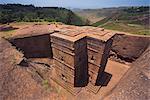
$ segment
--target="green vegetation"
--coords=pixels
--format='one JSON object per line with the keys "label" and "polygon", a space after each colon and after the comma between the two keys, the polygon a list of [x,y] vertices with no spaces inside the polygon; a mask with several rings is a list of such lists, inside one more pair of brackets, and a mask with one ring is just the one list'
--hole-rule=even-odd
{"label": "green vegetation", "polygon": [[126,8],[122,9],[119,11],[105,18],[104,19],[93,24],[93,26],[97,26],[102,27],[108,29],[121,31],[128,32],[134,34],[146,35],[150,35],[149,24],[148,19],[149,21],[149,7],[133,7],[129,8]]}
{"label": "green vegetation", "polygon": [[8,38],[12,36],[12,34],[16,31],[14,30],[9,30],[11,31],[0,32],[0,37]]}
{"label": "green vegetation", "polygon": [[[80,11],[79,15],[83,12],[90,15],[91,16],[97,16],[97,18],[99,18],[103,16],[104,18],[92,24],[92,26],[98,27],[102,27],[108,29],[120,31],[126,32],[134,34],[146,35],[150,35],[149,16],[149,7],[147,6],[142,6],[140,7],[126,7],[112,8],[96,9],[90,10],[86,10]],[[90,18],[89,20],[91,21]],[[87,11],[88,13],[86,13]]]}
{"label": "green vegetation", "polygon": [[55,88],[57,87],[52,86],[48,80],[43,80],[42,85],[44,88],[45,90],[46,88],[47,92],[52,92],[59,93],[60,92],[60,88]]}
{"label": "green vegetation", "polygon": [[66,24],[79,25],[84,25],[87,23],[85,22],[78,16],[71,11],[67,9],[63,8],[53,7],[34,7],[33,5],[29,5],[13,4],[5,4],[7,5],[0,4],[0,23],[5,24],[3,23],[18,22],[41,22],[45,21],[50,22],[61,22]]}
{"label": "green vegetation", "polygon": [[48,80],[43,80],[42,85],[43,83],[44,88],[47,88],[45,89],[49,88],[49,84]]}
{"label": "green vegetation", "polygon": [[102,25],[109,21],[110,19],[111,18],[107,17],[91,25],[96,27]]}
{"label": "green vegetation", "polygon": [[145,35],[150,35],[150,30],[144,27],[144,26],[133,24],[132,25],[130,24],[121,23],[117,22],[110,22],[112,21],[105,23],[106,24],[99,26],[101,27],[112,30],[114,30],[126,32],[134,34]]}

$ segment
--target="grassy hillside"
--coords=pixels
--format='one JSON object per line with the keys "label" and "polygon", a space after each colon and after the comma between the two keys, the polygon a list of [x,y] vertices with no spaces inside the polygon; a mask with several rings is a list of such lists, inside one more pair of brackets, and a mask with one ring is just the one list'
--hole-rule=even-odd
{"label": "grassy hillside", "polygon": [[[128,32],[134,34],[150,35],[149,24],[149,7],[124,7],[120,8],[110,8],[90,10],[83,10],[79,12],[77,12],[78,15],[83,16],[82,14],[80,15],[81,12],[86,13],[88,15],[93,16],[91,15],[95,16],[96,14],[97,18],[99,18],[103,17],[104,18],[96,22],[91,24],[92,26],[101,27],[108,29],[121,31]],[[88,19],[91,21],[93,20]],[[92,13],[93,11],[94,13],[94,14]],[[85,18],[87,18],[86,16]]]}
{"label": "grassy hillside", "polygon": [[102,9],[85,9],[75,10],[74,12],[78,15],[82,17],[87,18],[92,24],[97,22],[113,14],[114,13],[118,12],[121,8],[117,9],[119,8],[104,8]]}
{"label": "grassy hillside", "polygon": [[0,4],[0,23],[8,23],[16,21],[19,22],[41,22],[46,21],[51,22],[56,21],[61,22],[66,24],[81,25],[85,25],[86,23],[78,16],[71,11],[67,9],[63,8],[53,7],[35,7],[32,5],[28,5],[14,4],[10,4],[4,5]]}

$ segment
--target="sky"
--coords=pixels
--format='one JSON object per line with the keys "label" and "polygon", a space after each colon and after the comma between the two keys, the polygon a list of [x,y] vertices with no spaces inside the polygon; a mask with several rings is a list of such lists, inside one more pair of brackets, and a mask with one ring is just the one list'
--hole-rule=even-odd
{"label": "sky", "polygon": [[29,4],[33,4],[34,6],[47,7],[57,7],[55,6],[59,7],[72,8],[79,8],[83,9],[92,8],[102,8],[113,7],[128,6],[143,6],[147,5],[150,6],[150,0],[0,0],[0,4],[15,3],[24,4],[28,5]]}

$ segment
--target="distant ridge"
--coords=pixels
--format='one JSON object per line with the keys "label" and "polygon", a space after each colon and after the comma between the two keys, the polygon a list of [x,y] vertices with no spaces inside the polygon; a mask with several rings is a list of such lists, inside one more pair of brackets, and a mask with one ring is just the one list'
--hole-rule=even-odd
{"label": "distant ridge", "polygon": [[103,28],[115,30],[127,32],[135,34],[141,34],[145,35],[150,34],[149,26],[149,22],[150,16],[149,17],[150,10],[149,12],[150,7],[148,6],[137,6],[135,7],[115,7],[111,8],[93,9],[85,9],[78,11],[74,11],[77,15],[81,16],[89,20],[90,21],[90,25],[97,27],[103,27]]}
{"label": "distant ridge", "polygon": [[72,11],[65,8],[59,7],[36,7],[32,5],[13,4],[0,4],[0,23],[8,23],[16,21],[17,22],[40,22],[44,21],[53,22],[61,22],[66,24],[77,25],[85,25],[86,23],[78,16],[72,12]]}

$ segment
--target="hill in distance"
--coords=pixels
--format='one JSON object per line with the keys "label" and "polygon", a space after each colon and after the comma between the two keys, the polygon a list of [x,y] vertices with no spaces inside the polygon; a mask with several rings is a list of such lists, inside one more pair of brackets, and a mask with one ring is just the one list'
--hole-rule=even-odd
{"label": "hill in distance", "polygon": [[102,27],[108,29],[120,31],[122,31],[134,34],[150,35],[149,18],[149,7],[147,6],[143,6],[139,7],[124,7],[112,8],[94,9],[89,9],[79,10],[74,11],[77,15],[81,16],[89,20],[90,21],[90,25],[97,27]]}
{"label": "hill in distance", "polygon": [[84,25],[87,23],[81,19],[83,18],[81,18],[74,13],[70,10],[64,8],[54,7],[34,7],[33,5],[29,5],[13,4],[0,4],[0,23],[5,24],[3,23],[18,22],[44,22],[42,21],[51,22],[61,22],[66,24],[75,25]]}

